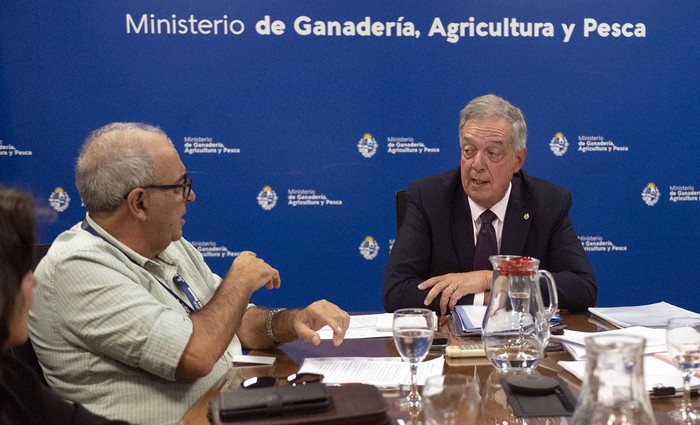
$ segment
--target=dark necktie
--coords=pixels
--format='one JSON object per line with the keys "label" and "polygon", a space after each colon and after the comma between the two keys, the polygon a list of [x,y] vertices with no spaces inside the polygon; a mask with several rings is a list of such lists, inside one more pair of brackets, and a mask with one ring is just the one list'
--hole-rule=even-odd
{"label": "dark necktie", "polygon": [[489,260],[490,255],[498,255],[498,249],[496,233],[491,221],[497,218],[495,214],[488,209],[481,214],[481,226],[477,238],[474,255],[473,270],[492,270],[493,268]]}

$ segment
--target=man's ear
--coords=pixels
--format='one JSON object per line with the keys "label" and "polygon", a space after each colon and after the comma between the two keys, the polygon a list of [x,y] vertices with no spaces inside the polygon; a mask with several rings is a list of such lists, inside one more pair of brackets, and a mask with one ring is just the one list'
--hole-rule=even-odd
{"label": "man's ear", "polygon": [[126,201],[129,212],[132,216],[138,220],[143,221],[147,220],[148,214],[148,209],[149,205],[148,200],[148,195],[145,189],[140,188],[136,188],[131,191],[128,195]]}
{"label": "man's ear", "polygon": [[515,161],[514,166],[513,173],[517,173],[522,167],[524,163],[527,156],[527,150],[528,149],[524,148],[522,150],[515,153]]}

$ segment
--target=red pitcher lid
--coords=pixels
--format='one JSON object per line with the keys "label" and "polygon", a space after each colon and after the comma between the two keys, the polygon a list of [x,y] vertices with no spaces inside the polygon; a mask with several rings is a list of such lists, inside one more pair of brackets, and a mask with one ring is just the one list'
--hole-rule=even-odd
{"label": "red pitcher lid", "polygon": [[516,257],[505,259],[499,262],[497,270],[502,276],[533,276],[537,270],[534,269],[533,258],[531,257]]}

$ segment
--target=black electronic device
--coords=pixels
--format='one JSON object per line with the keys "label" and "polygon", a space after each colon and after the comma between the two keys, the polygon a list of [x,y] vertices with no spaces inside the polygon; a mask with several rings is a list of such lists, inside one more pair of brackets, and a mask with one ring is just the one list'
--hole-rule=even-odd
{"label": "black electronic device", "polygon": [[560,379],[537,375],[514,375],[500,381],[515,415],[521,417],[548,416],[571,416],[575,410],[576,400],[569,390],[567,385]]}

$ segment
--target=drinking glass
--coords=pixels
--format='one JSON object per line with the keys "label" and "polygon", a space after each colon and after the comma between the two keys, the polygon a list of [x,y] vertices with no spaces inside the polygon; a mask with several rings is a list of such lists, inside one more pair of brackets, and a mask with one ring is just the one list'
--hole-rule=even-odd
{"label": "drinking glass", "polygon": [[395,311],[393,317],[393,335],[396,347],[404,361],[409,363],[411,375],[411,388],[408,396],[398,401],[398,405],[403,409],[414,410],[422,408],[422,400],[417,388],[416,377],[418,365],[427,355],[434,335],[435,315],[432,310],[416,308],[408,308]]}
{"label": "drinking glass", "polygon": [[474,377],[458,374],[433,376],[427,379],[422,393],[424,408],[424,416],[426,425],[474,425],[476,418],[480,401],[478,380]]}
{"label": "drinking glass", "polygon": [[683,402],[680,408],[669,412],[669,416],[677,422],[689,425],[694,424],[700,424],[700,416],[696,410],[692,408],[690,397],[690,381],[693,374],[700,369],[700,318],[696,317],[671,318],[667,325],[667,332],[666,336],[667,346],[670,355],[676,368],[680,370],[682,374],[684,384],[683,395]]}

